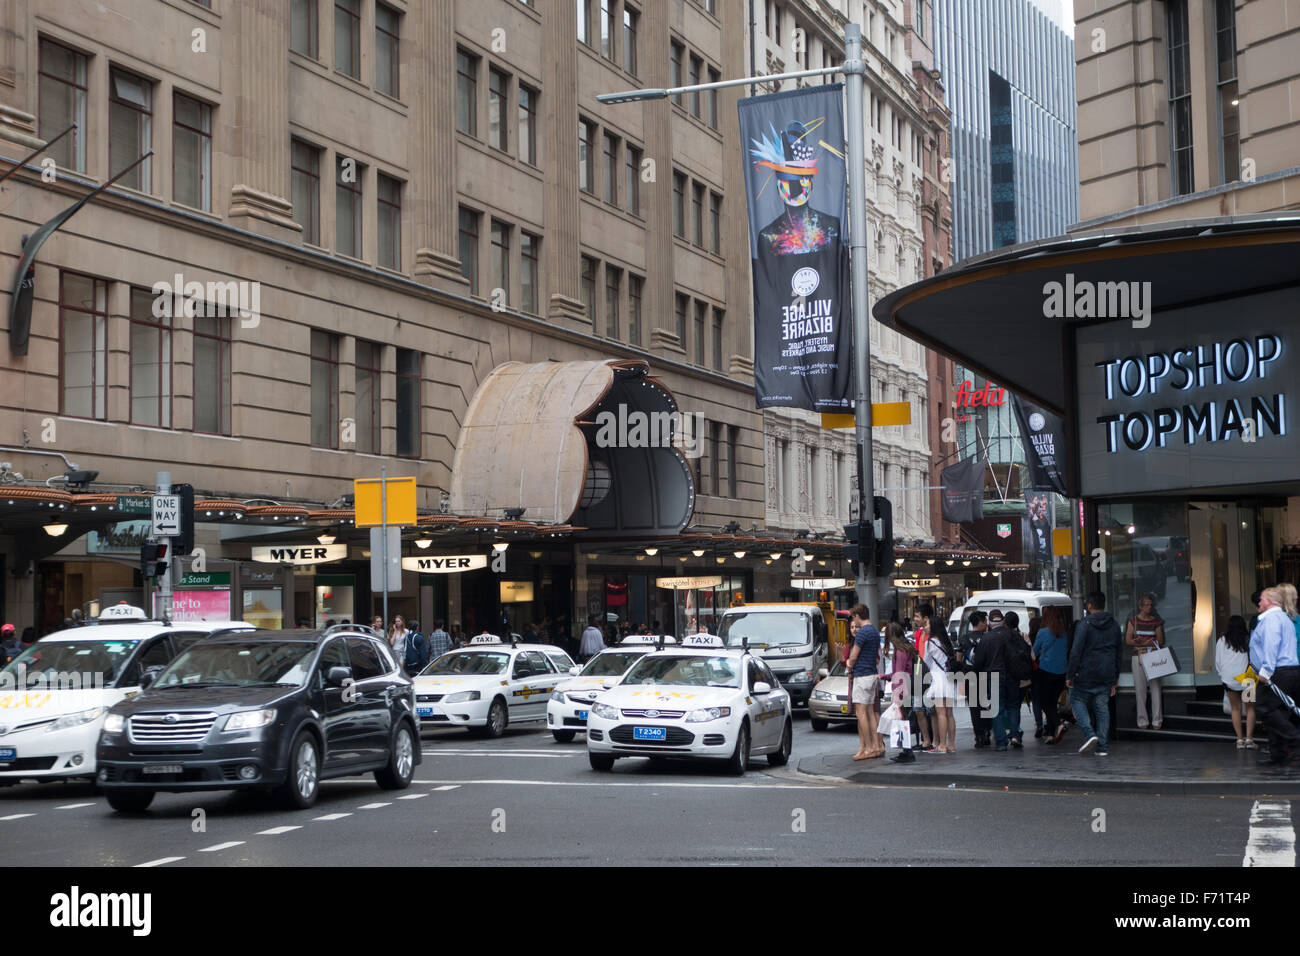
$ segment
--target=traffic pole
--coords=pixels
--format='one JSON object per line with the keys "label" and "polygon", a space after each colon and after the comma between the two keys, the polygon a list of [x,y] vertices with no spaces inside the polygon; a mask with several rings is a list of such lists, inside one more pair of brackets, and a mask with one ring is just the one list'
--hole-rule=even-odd
{"label": "traffic pole", "polygon": [[382,466],[381,471],[381,542],[382,572],[381,576],[382,590],[383,624],[385,628],[389,627],[388,602],[389,579],[388,556],[386,484],[386,466]]}
{"label": "traffic pole", "polygon": [[[171,622],[173,606],[172,569],[174,557],[170,537],[155,537],[155,541],[167,546],[165,566],[163,574],[159,577],[156,595],[156,604],[155,613],[166,621]],[[156,472],[157,495],[171,495],[171,484],[170,471]]]}

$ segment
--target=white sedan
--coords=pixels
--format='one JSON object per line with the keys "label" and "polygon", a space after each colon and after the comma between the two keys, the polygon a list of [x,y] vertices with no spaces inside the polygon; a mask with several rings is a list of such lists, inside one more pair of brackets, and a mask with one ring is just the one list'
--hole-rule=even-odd
{"label": "white sedan", "polygon": [[[558,683],[547,704],[547,724],[557,742],[567,743],[573,740],[577,732],[585,731],[590,708],[597,695],[617,682],[633,663],[654,650],[658,638],[639,635],[626,637],[619,645],[601,651],[574,675]],[[675,643],[673,637],[665,637],[664,641],[670,644]]]}
{"label": "white sedan", "polygon": [[790,699],[762,658],[741,649],[704,646],[693,646],[653,652],[634,664],[617,685],[602,693],[591,707],[587,728],[589,760],[593,770],[608,771],[620,757],[724,759],[730,773],[744,774],[753,755],[765,754],[771,766],[785,765],[791,754],[792,726]]}

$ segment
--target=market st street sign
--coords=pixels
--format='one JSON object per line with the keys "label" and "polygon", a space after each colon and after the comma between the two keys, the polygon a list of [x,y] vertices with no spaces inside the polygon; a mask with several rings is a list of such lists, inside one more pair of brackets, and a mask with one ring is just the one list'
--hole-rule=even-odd
{"label": "market st street sign", "polygon": [[322,545],[313,543],[308,545],[286,545],[254,546],[251,550],[251,559],[256,562],[278,564],[311,565],[343,560],[347,558],[347,544]]}
{"label": "market st street sign", "polygon": [[403,570],[427,574],[438,574],[459,573],[487,568],[487,556],[480,554],[474,555],[441,555],[418,556],[403,558],[401,564]]}

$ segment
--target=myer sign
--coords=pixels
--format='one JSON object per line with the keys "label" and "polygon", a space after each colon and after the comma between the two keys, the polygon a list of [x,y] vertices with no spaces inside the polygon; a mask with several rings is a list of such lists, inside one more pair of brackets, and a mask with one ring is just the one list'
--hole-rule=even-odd
{"label": "myer sign", "polygon": [[1076,331],[1080,463],[1084,496],[1154,492],[1293,480],[1300,471],[1300,451],[1290,436],[1300,370],[1295,343],[1288,334],[1300,305],[1300,293],[1289,289],[1157,314],[1148,329],[1119,336],[1112,324],[1082,327]]}
{"label": "myer sign", "polygon": [[486,555],[430,555],[403,558],[401,563],[402,569],[418,573],[435,574],[457,573],[485,568],[488,560]]}
{"label": "myer sign", "polygon": [[343,560],[347,558],[347,546],[343,544],[322,545],[317,543],[310,544],[290,545],[253,546],[251,550],[251,559],[256,562],[281,564],[308,565]]}
{"label": "myer sign", "polygon": [[941,581],[936,577],[914,577],[910,578],[895,578],[892,583],[896,589],[906,590],[911,589],[930,589],[938,587]]}

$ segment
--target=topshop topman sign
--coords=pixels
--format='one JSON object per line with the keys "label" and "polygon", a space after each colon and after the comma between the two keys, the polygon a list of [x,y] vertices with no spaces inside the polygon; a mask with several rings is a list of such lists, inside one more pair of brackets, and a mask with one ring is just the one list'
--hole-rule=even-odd
{"label": "topshop topman sign", "polygon": [[1290,289],[1159,313],[1142,332],[1108,323],[1077,330],[1078,424],[1083,495],[1088,496],[1157,492],[1293,480],[1300,471],[1300,450],[1289,437],[1300,380],[1300,345],[1290,335],[1300,303],[1300,292]]}

